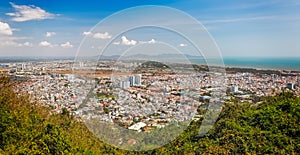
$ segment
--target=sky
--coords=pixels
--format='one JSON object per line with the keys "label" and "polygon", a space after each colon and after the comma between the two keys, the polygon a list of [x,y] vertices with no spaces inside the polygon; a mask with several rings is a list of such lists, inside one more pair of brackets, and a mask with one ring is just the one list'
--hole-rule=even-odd
{"label": "sky", "polygon": [[[84,53],[88,53],[100,47],[103,48],[111,40],[110,55],[117,54],[112,51],[127,49],[145,43],[155,46],[160,43],[166,42],[180,50],[187,51],[192,50],[191,45],[183,39],[175,39],[178,34],[165,31],[148,28],[133,30],[115,36],[119,27],[127,25],[135,24],[133,19],[144,19],[144,22],[151,18],[151,12],[145,12],[140,9],[135,11],[132,17],[119,15],[111,25],[99,24],[97,23],[112,17],[115,13],[128,8],[146,5],[156,5],[170,7],[181,11],[198,20],[216,43],[223,57],[300,57],[300,1],[296,0],[274,0],[270,1],[252,0],[230,0],[226,1],[208,0],[167,0],[163,1],[159,0],[140,1],[126,0],[128,1],[96,0],[85,1],[81,0],[72,1],[60,0],[12,0],[12,1],[0,0],[0,57],[17,56],[31,57],[46,56],[58,57],[63,56],[74,56],[80,51]],[[163,10],[159,10],[152,13],[157,22],[163,22],[170,25],[180,25],[190,32],[197,31],[193,26],[188,26],[185,20],[179,20],[177,16],[171,17],[165,20]],[[96,46],[89,42],[97,41]],[[96,54],[91,52],[91,55]]]}

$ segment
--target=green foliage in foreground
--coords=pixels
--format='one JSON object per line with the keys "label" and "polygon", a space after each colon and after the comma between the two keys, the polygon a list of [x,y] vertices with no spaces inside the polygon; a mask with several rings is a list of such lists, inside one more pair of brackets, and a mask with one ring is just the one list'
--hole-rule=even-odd
{"label": "green foliage in foreground", "polygon": [[77,121],[65,111],[62,114],[50,115],[48,109],[30,101],[28,96],[17,94],[13,91],[11,83],[5,78],[0,78],[0,154],[296,154],[300,152],[300,98],[290,93],[281,93],[274,97],[268,97],[263,103],[255,105],[246,103],[240,104],[226,104],[223,109],[213,129],[204,137],[199,137],[198,132],[201,122],[192,122],[185,132],[170,143],[157,149],[143,152],[132,152],[118,149],[108,145],[100,141],[81,123]]}

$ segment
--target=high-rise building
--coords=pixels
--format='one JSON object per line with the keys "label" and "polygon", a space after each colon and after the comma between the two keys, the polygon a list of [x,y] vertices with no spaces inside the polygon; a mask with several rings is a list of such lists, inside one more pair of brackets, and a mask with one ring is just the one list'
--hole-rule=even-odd
{"label": "high-rise building", "polygon": [[135,80],[134,76],[129,76],[129,78],[128,78],[130,83],[130,87],[134,86],[134,82]]}
{"label": "high-rise building", "polygon": [[84,63],[83,62],[79,62],[79,66],[80,68],[84,67]]}
{"label": "high-rise building", "polygon": [[140,86],[141,85],[141,81],[142,75],[140,74],[138,74],[134,76],[134,85]]}
{"label": "high-rise building", "polygon": [[235,93],[239,91],[238,88],[238,86],[232,86],[230,91],[233,93]]}
{"label": "high-rise building", "polygon": [[291,90],[294,90],[295,88],[294,83],[288,83],[286,87]]}
{"label": "high-rise building", "polygon": [[140,74],[136,74],[138,75],[130,76],[129,75],[128,79],[130,87],[135,86],[140,86],[141,84],[142,79],[141,81],[142,75]]}
{"label": "high-rise building", "polygon": [[21,67],[21,69],[23,72],[26,68],[26,65],[23,63]]}
{"label": "high-rise building", "polygon": [[120,88],[125,89],[130,87],[130,82],[128,81],[121,81],[120,84]]}

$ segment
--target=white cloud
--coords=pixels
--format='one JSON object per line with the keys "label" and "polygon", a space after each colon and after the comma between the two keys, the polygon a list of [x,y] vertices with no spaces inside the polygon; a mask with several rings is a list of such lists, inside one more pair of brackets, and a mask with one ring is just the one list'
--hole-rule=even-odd
{"label": "white cloud", "polygon": [[10,40],[6,40],[8,41],[1,41],[0,44],[2,46],[15,46],[15,47],[19,44],[15,42]]}
{"label": "white cloud", "polygon": [[151,41],[139,41],[139,43],[143,44],[147,44],[145,43],[150,44],[155,44],[156,42],[156,40],[154,39],[149,40]]}
{"label": "white cloud", "polygon": [[119,42],[113,42],[114,45],[119,45],[121,43]]}
{"label": "white cloud", "polygon": [[66,43],[59,45],[63,48],[72,48],[73,46],[70,42],[66,42]]}
{"label": "white cloud", "polygon": [[13,30],[11,28],[8,23],[5,23],[0,21],[0,35],[12,35],[13,34]]}
{"label": "white cloud", "polygon": [[122,36],[121,39],[121,44],[124,45],[136,45],[137,43],[137,41],[133,40],[129,40],[125,37],[127,36]]}
{"label": "white cloud", "polygon": [[100,50],[103,48],[100,46],[91,46],[91,49],[95,49]]}
{"label": "white cloud", "polygon": [[22,44],[22,46],[31,47],[33,47],[33,44],[29,42],[26,42]]}
{"label": "white cloud", "polygon": [[57,34],[54,32],[46,32],[45,36],[47,37],[51,37]]}
{"label": "white cloud", "polygon": [[89,36],[93,34],[92,33],[88,31],[89,32],[85,32],[81,33],[85,36]]}
{"label": "white cloud", "polygon": [[0,42],[0,46],[5,46],[20,47],[33,47],[33,44],[29,42],[19,43],[16,42],[11,40],[6,40],[8,41]]}
{"label": "white cloud", "polygon": [[186,44],[180,43],[182,44],[179,44],[180,47],[184,47],[188,45]]}
{"label": "white cloud", "polygon": [[95,33],[93,36],[93,38],[98,39],[110,39],[112,36],[107,32],[103,33]]}
{"label": "white cloud", "polygon": [[150,44],[155,44],[157,42],[153,39],[152,38],[151,40],[147,42]]}
{"label": "white cloud", "polygon": [[33,5],[17,5],[13,3],[10,3],[15,10],[17,12],[11,13],[6,13],[6,15],[14,17],[12,19],[12,20],[17,22],[21,22],[33,20],[37,20],[50,19],[54,17],[55,15],[44,10],[39,7],[37,7]]}
{"label": "white cloud", "polygon": [[41,41],[39,44],[39,46],[44,47],[53,47],[53,46],[50,42],[46,41]]}

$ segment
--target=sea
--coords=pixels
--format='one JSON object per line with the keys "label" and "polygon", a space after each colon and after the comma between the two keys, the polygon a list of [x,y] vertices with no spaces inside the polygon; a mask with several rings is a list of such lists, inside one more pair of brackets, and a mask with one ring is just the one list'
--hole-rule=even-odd
{"label": "sea", "polygon": [[[245,68],[266,69],[279,70],[283,70],[300,71],[300,57],[288,57],[282,58],[260,57],[259,58],[251,57],[247,58],[243,57],[244,58],[223,58],[222,60],[224,63],[225,67],[232,67]],[[60,58],[37,58],[15,57],[0,57],[0,63],[15,62],[35,61],[39,61],[43,60],[47,61],[52,60],[66,60],[70,59],[71,60],[75,58],[64,57]],[[201,57],[197,57],[189,56],[188,60],[192,63],[207,65],[206,60]],[[180,59],[172,58],[175,62],[180,62]],[[216,60],[216,62],[220,62],[220,60]],[[214,59],[213,61],[210,62],[214,62]],[[221,63],[216,63],[219,64]]]}
{"label": "sea", "polygon": [[[285,70],[300,71],[300,57],[296,57],[294,58],[223,58],[223,60],[225,67],[236,67],[247,68],[264,69],[281,70]],[[191,62],[199,64],[206,64],[206,61],[203,59],[190,59]]]}

